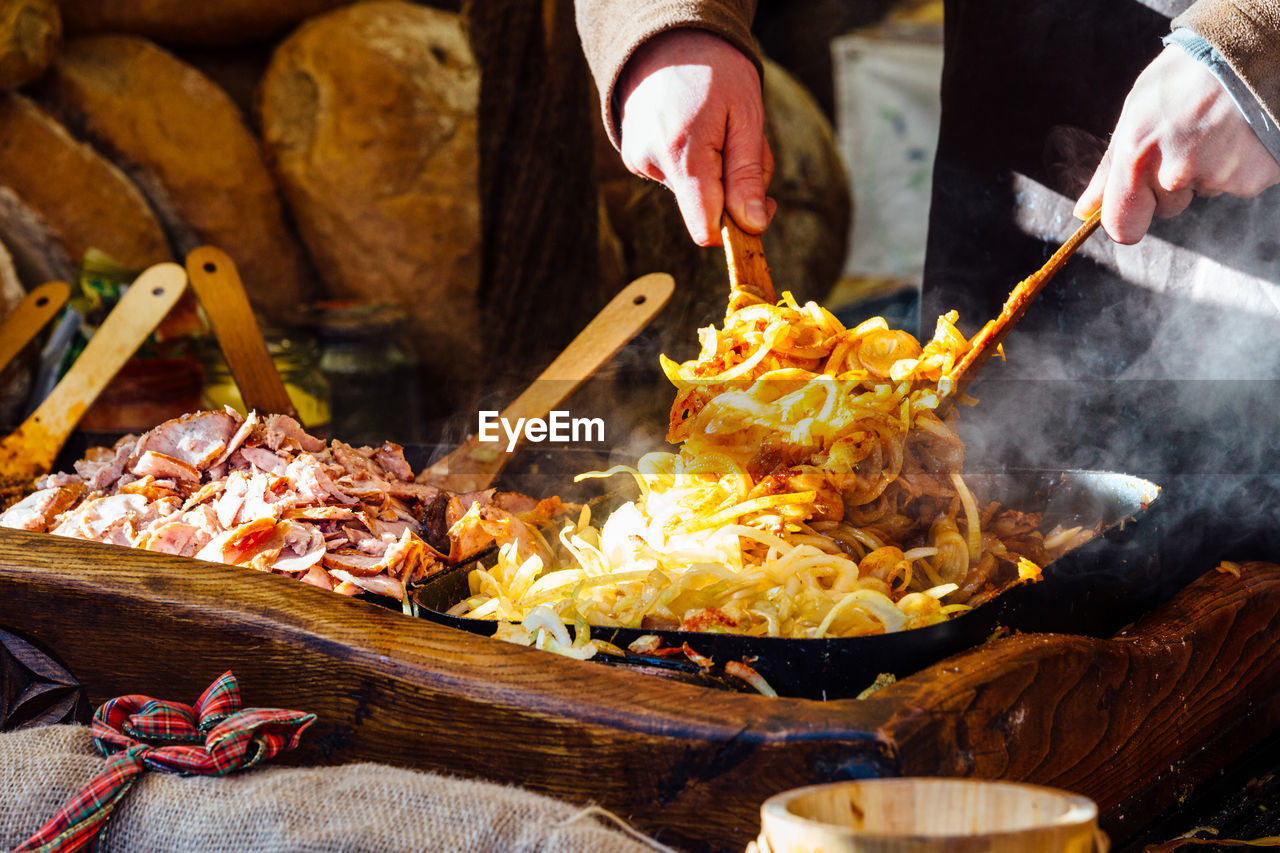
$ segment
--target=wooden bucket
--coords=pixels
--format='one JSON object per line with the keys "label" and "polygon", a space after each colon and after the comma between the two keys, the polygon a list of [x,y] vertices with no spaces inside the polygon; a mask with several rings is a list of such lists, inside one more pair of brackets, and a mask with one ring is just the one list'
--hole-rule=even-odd
{"label": "wooden bucket", "polygon": [[1096,825],[1097,807],[1091,800],[1051,788],[1003,782],[933,778],[886,778],[827,784],[791,790],[770,798],[761,806],[762,832],[754,847],[761,853],[933,853],[1105,853],[1109,845]]}

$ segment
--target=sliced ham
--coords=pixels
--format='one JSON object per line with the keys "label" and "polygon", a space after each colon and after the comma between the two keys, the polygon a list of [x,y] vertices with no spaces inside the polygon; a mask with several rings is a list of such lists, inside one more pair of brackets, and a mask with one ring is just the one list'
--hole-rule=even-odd
{"label": "sliced ham", "polygon": [[270,450],[259,446],[240,447],[239,455],[251,465],[261,471],[278,475],[283,475],[287,469],[289,460]]}
{"label": "sliced ham", "polygon": [[202,470],[212,465],[223,453],[240,425],[240,420],[224,411],[201,411],[167,421],[140,436],[130,459],[137,460],[148,451],[160,453]]}
{"label": "sliced ham", "polygon": [[313,456],[301,455],[291,461],[284,475],[305,502],[312,503],[326,503],[332,499],[342,504],[353,505],[359,503],[358,499],[340,489],[329,476],[323,464]]}
{"label": "sliced ham", "polygon": [[260,568],[268,568],[284,547],[283,537],[273,519],[257,519],[234,529],[225,531],[214,538],[196,554],[196,559]]}
{"label": "sliced ham", "polygon": [[84,485],[85,481],[83,477],[78,474],[64,473],[55,473],[39,478],[36,482],[36,490],[42,490],[73,485]]}
{"label": "sliced ham", "polygon": [[149,501],[171,498],[183,499],[185,496],[178,491],[178,485],[172,480],[158,480],[149,474],[140,478],[127,480],[123,476],[117,484],[117,494],[136,494],[141,495]]}
{"label": "sliced ham", "polygon": [[134,518],[145,512],[148,502],[144,496],[135,494],[118,494],[104,497],[87,499],[69,513],[64,513],[58,525],[52,532],[58,535],[99,540],[120,521]]}
{"label": "sliced ham", "polygon": [[297,421],[289,416],[281,414],[272,414],[267,417],[261,429],[262,440],[270,449],[278,451],[283,448],[290,448],[312,453],[321,452],[325,447],[324,442],[307,433]]}
{"label": "sliced ham", "polygon": [[203,485],[189,497],[184,505],[184,509],[189,509],[210,499],[222,493],[225,489],[225,481],[221,480],[214,480]]}
{"label": "sliced ham", "polygon": [[413,481],[413,472],[404,456],[403,446],[390,442],[384,442],[374,455],[378,463],[387,474],[398,480],[409,482]]}
{"label": "sliced ham", "polygon": [[133,474],[140,477],[149,475],[157,479],[164,478],[187,481],[197,483],[201,480],[200,473],[194,466],[174,457],[152,450],[144,451],[130,469]]}
{"label": "sliced ham", "polygon": [[312,566],[305,574],[298,577],[301,581],[321,588],[329,591],[333,591],[334,585],[331,577],[324,569],[318,566]]}
{"label": "sliced ham", "polygon": [[401,446],[388,442],[376,447],[353,447],[337,440],[328,445],[307,433],[295,419],[280,415],[242,417],[230,411],[199,412],[168,421],[138,437],[128,436],[111,448],[93,448],[76,465],[76,472],[44,477],[44,487],[0,516],[0,524],[238,565],[284,575],[345,595],[369,593],[402,599],[406,587],[442,569],[448,561],[476,554],[497,540],[528,548],[529,532],[525,525],[558,510],[560,504],[491,491],[455,495],[415,481]]}
{"label": "sliced ham", "polygon": [[387,494],[400,499],[416,501],[425,504],[429,504],[433,502],[442,494],[442,490],[431,485],[414,483],[415,482],[392,481],[387,484]]}
{"label": "sliced ham", "polygon": [[532,553],[532,546],[528,527],[512,514],[493,505],[474,502],[464,516],[451,526],[449,533],[452,547],[448,560],[453,563],[464,562],[476,556],[495,542],[514,543],[522,557]]}
{"label": "sliced ham", "polygon": [[381,556],[375,556],[353,550],[346,549],[336,552],[328,552],[323,555],[323,566],[331,571],[338,570],[357,576],[373,575],[383,572],[386,567]]}
{"label": "sliced ham", "polygon": [[[354,592],[347,592],[347,594],[357,594],[361,590],[402,601],[404,597],[405,587],[401,582],[385,575],[355,575],[341,569],[330,569],[329,573],[333,578],[357,588]],[[337,587],[334,591],[345,592],[341,587]]]}
{"label": "sliced ham", "polygon": [[8,509],[0,517],[0,526],[8,528],[40,532],[47,531],[57,516],[75,504],[85,492],[85,485],[78,483],[64,486],[57,486],[36,491]]}
{"label": "sliced ham", "polygon": [[240,518],[249,486],[249,478],[243,471],[232,472],[226,479],[223,493],[212,503],[221,528],[229,530],[235,526]]}
{"label": "sliced ham", "polygon": [[[250,436],[261,424],[260,418],[256,411],[249,412],[230,439],[223,451],[211,464],[211,468],[222,464],[247,441]],[[221,476],[220,473],[213,476]]]}
{"label": "sliced ham", "polygon": [[102,492],[115,485],[125,471],[138,439],[137,436],[129,435],[121,439],[110,449],[101,447],[91,448],[83,459],[76,462],[74,466],[90,491]]}
{"label": "sliced ham", "polygon": [[330,447],[334,461],[344,469],[346,475],[356,481],[384,482],[383,470],[371,460],[372,449],[364,448],[370,455],[363,453],[340,441],[334,440]]}
{"label": "sliced ham", "polygon": [[194,556],[211,538],[207,532],[194,525],[179,521],[173,521],[151,529],[140,541],[138,545],[149,550],[183,556]]}
{"label": "sliced ham", "polygon": [[326,552],[324,535],[313,525],[299,522],[283,521],[277,526],[283,535],[284,547],[274,561],[271,568],[275,571],[287,573],[305,572],[320,563]]}
{"label": "sliced ham", "polygon": [[289,519],[316,521],[345,521],[357,518],[356,511],[348,506],[310,506],[296,506],[286,510],[283,517]]}

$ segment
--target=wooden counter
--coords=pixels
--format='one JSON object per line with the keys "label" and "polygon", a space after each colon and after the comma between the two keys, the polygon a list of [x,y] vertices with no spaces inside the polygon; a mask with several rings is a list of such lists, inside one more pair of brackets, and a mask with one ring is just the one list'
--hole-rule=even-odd
{"label": "wooden counter", "polygon": [[813,701],[728,693],[521,648],[436,625],[285,579],[236,568],[42,535],[0,530],[0,624],[52,651],[84,683],[93,705],[126,692],[190,702],[222,671],[234,670],[248,705],[300,708],[320,715],[293,761],[306,764],[375,761],[523,785],[568,800],[601,803],[678,849],[742,849],[758,829],[758,806],[768,795],[799,785],[870,775],[960,775],[1023,780],[1062,787],[1095,798],[1103,810],[1105,829],[1122,839],[1280,726],[1280,565],[1247,564],[1242,578],[1210,570],[1169,603],[1114,640],[1033,634],[1001,639],[944,661],[862,700]]}

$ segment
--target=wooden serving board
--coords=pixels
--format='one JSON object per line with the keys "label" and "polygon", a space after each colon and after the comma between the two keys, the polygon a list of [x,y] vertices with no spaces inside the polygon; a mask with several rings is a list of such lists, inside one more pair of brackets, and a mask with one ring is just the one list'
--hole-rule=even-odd
{"label": "wooden serving board", "polygon": [[0,530],[0,625],[52,650],[85,687],[93,704],[130,692],[190,702],[225,669],[235,671],[247,704],[312,710],[320,718],[291,760],[306,764],[373,761],[519,784],[571,801],[599,803],[679,849],[742,849],[759,829],[758,805],[770,795],[805,784],[873,775],[949,775],[1023,780],[1062,787],[1099,801],[1105,830],[1122,839],[1275,729],[1280,721],[1280,565],[1247,564],[1242,579],[1210,570],[1169,603],[1114,640],[1030,634],[995,641],[942,662],[862,700],[813,701],[728,693],[587,662],[579,662],[442,627],[282,578],[231,567],[37,534]]}

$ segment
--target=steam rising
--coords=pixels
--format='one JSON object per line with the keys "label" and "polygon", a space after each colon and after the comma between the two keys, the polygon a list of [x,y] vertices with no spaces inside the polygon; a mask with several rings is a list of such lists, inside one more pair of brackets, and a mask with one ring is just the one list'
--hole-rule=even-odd
{"label": "steam rising", "polygon": [[[1280,194],[1273,190],[1255,200],[1199,199],[1179,218],[1154,223],[1151,233],[1135,247],[1115,244],[1099,230],[1053,280],[1004,344],[1008,362],[992,361],[970,391],[980,404],[959,410],[970,471],[1008,467],[1105,469],[1145,476],[1166,487],[1160,516],[1166,527],[1167,564],[1178,584],[1208,569],[1223,555],[1260,559],[1280,557],[1280,295],[1275,212]],[[1070,212],[1102,149],[1086,134],[1058,128],[1049,137],[1047,175],[1060,192],[1022,174],[1012,177],[1011,196],[1017,229],[1043,244],[1044,260],[1079,224]],[[971,334],[987,317],[961,315],[962,327]],[[1011,288],[1015,280],[989,286]]]}

